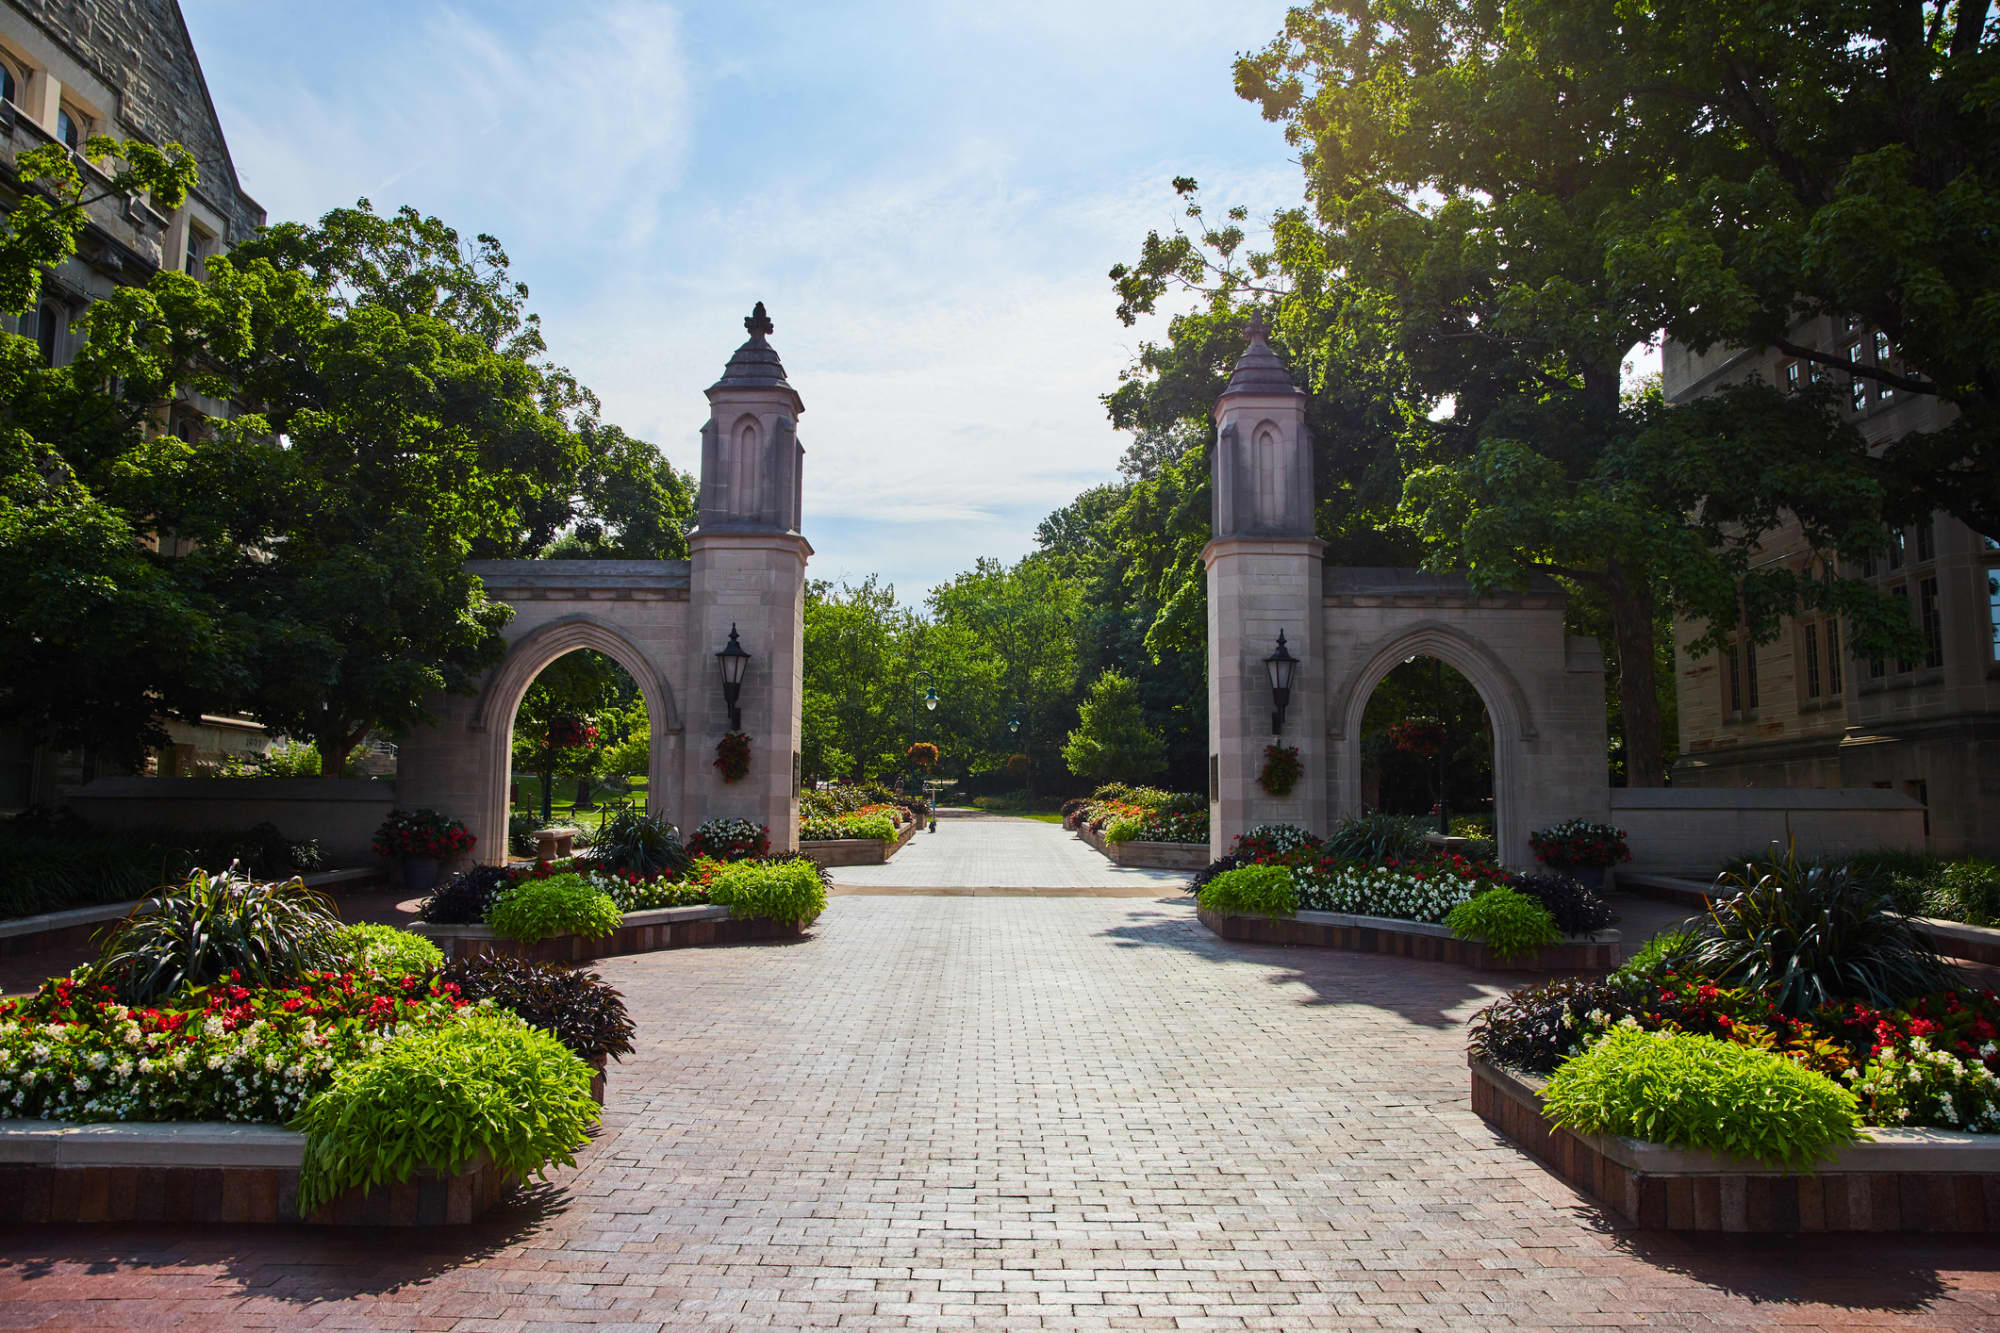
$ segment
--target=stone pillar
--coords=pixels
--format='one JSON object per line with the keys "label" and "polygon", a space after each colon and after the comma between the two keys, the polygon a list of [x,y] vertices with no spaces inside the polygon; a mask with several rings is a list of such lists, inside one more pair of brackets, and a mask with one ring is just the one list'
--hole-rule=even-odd
{"label": "stone pillar", "polygon": [[[1305,398],[1268,344],[1260,314],[1248,327],[1249,342],[1213,412],[1218,430],[1212,457],[1213,535],[1202,554],[1207,577],[1211,856],[1220,857],[1244,829],[1266,822],[1288,822],[1323,834],[1326,830],[1326,657],[1321,616],[1323,544],[1313,533],[1312,453],[1304,418]],[[1303,772],[1288,795],[1275,797],[1258,784],[1267,745],[1296,746]],[[1264,658],[1275,651],[1282,630],[1289,652],[1298,659],[1280,732],[1273,734],[1273,694]]]}
{"label": "stone pillar", "polygon": [[[760,301],[744,325],[752,336],[733,356],[720,380],[706,391],[712,414],[702,433],[702,470],[698,525],[690,536],[691,564],[684,775],[687,832],[711,817],[738,817],[769,826],[773,850],[796,850],[798,838],[797,770],[801,731],[804,571],[812,549],[799,531],[803,452],[795,428],[803,406],[766,338],[774,329]],[[751,740],[748,776],[731,784],[716,767],[717,748],[731,728],[718,659],[734,628],[750,659],[740,691],[741,729]]]}

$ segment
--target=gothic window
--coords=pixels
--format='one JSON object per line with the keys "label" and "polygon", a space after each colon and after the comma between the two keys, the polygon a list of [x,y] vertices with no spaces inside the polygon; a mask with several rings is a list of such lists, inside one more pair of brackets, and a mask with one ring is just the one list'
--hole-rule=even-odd
{"label": "gothic window", "polygon": [[1933,669],[1941,667],[1943,663],[1942,645],[1943,641],[1938,579],[1933,577],[1921,580],[1919,587],[1919,614],[1925,649],[1924,666]]}
{"label": "gothic window", "polygon": [[1818,623],[1808,622],[1803,629],[1804,696],[1809,699],[1818,699],[1822,693],[1820,672],[1819,629]]}
{"label": "gothic window", "polygon": [[[1909,618],[1909,609],[1910,605],[1909,590],[1906,585],[1892,589],[1891,595],[1900,602],[1901,617],[1906,620]],[[1908,659],[1899,657],[1896,666],[1897,673],[1909,673],[1915,669],[1915,663]]]}
{"label": "gothic window", "polygon": [[66,106],[59,110],[57,120],[57,138],[73,151],[80,151],[82,142],[87,132],[87,124],[81,114],[73,111]]}
{"label": "gothic window", "polygon": [[1919,563],[1934,560],[1936,555],[1935,526],[1934,517],[1926,516],[1917,528],[1916,539],[1916,558]]}
{"label": "gothic window", "polygon": [[1257,487],[1257,505],[1256,520],[1259,527],[1269,527],[1282,519],[1282,493],[1280,487],[1279,443],[1275,430],[1267,424],[1259,428],[1256,437],[1253,465],[1256,469]]}
{"label": "gothic window", "polygon": [[[1887,367],[1891,357],[1891,346],[1887,335],[1878,330],[1874,335],[1874,358],[1877,365]],[[1890,401],[1894,396],[1894,388],[1886,383],[1877,385],[1876,392],[1878,401]]]}
{"label": "gothic window", "polygon": [[17,103],[20,89],[20,83],[13,68],[5,62],[0,62],[0,100],[9,103]]}
{"label": "gothic window", "polygon": [[763,462],[760,430],[755,420],[745,416],[735,428],[735,456],[732,462],[732,493],[728,509],[738,517],[751,518],[760,512],[763,475]]}
{"label": "gothic window", "polygon": [[[1866,380],[1851,372],[1849,379],[1851,410],[1860,410],[1866,405],[1868,389]],[[1861,364],[1864,344],[1857,342],[1850,345],[1847,350],[1847,358],[1850,364]]]}
{"label": "gothic window", "polygon": [[1786,387],[1789,392],[1797,393],[1802,387],[1801,364],[1795,361],[1784,364],[1783,372]]}
{"label": "gothic window", "polygon": [[39,308],[36,316],[34,335],[44,364],[51,367],[56,365],[60,324],[60,311],[54,303],[44,302]]}

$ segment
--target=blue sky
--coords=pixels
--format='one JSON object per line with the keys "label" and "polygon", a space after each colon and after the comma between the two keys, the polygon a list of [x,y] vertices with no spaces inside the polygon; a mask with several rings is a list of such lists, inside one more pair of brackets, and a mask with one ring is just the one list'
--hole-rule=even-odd
{"label": "blue sky", "polygon": [[739,341],[750,304],[767,301],[790,377],[805,399],[806,531],[817,549],[812,575],[854,581],[878,571],[910,602],[984,554],[1011,559],[1031,549],[1034,524],[1086,486],[1112,478],[1123,444],[1098,403],[1152,328],[1119,324],[1105,271],[1179,216],[1169,179],[1193,174],[1214,203],[1245,202],[1259,215],[1299,197],[1299,171],[1281,133],[1231,92],[1232,56],[1262,46],[1282,27],[1284,3],[1133,0],[991,4],[539,3],[305,5],[256,0],[182,0],[243,183],[275,219],[309,218],[364,194],[385,208],[410,203],[461,229],[500,236],[543,319],[553,355],[600,393],[608,416],[694,471],[706,388]]}

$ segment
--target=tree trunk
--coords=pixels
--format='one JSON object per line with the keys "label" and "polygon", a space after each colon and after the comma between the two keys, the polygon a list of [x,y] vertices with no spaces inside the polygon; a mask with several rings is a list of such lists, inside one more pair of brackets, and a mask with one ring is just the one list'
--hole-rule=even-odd
{"label": "tree trunk", "polygon": [[1653,592],[1643,576],[1629,577],[1615,559],[1608,564],[1606,587],[1618,662],[1627,786],[1634,787],[1660,787],[1666,785],[1655,664],[1655,632]]}
{"label": "tree trunk", "polygon": [[336,778],[344,775],[348,756],[366,733],[366,726],[348,729],[336,722],[324,733],[313,738],[319,752],[321,765],[320,775],[324,778]]}

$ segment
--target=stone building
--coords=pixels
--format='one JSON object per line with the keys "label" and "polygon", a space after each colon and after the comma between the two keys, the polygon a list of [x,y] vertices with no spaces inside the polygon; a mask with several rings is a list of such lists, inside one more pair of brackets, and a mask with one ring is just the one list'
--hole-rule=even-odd
{"label": "stone building", "polygon": [[[183,17],[175,0],[0,0],[0,208],[10,209],[21,188],[14,171],[20,154],[58,142],[78,150],[93,133],[163,144],[178,142],[196,157],[200,181],[182,208],[165,215],[143,199],[107,197],[88,205],[89,221],[76,256],[45,277],[35,309],[16,317],[0,317],[0,326],[36,340],[50,365],[67,364],[79,347],[77,316],[92,302],[119,286],[145,283],[164,268],[200,275],[202,260],[254,233],[266,218],[263,210],[241,187]],[[39,751],[8,732],[0,732],[0,810],[52,797],[56,785],[93,776],[88,759]],[[168,723],[176,743],[166,763],[190,756],[262,748],[263,728],[237,719],[215,719],[200,726]],[[185,436],[199,429],[202,418],[226,414],[228,404],[192,398],[174,405],[160,427]],[[105,180],[97,167],[78,159],[87,182]]]}
{"label": "stone building", "polygon": [[[1890,547],[1858,573],[1903,602],[1922,632],[1923,646],[1913,660],[1855,660],[1839,621],[1820,616],[1789,622],[1774,641],[1757,646],[1740,634],[1727,651],[1696,657],[1687,650],[1701,626],[1683,623],[1675,636],[1681,758],[1674,770],[1675,785],[1750,787],[1855,787],[1897,790],[1924,805],[1928,847],[1939,855],[2000,854],[2000,547],[1943,513],[1896,534]],[[1684,402],[1753,377],[1791,387],[1830,375],[1841,381],[1855,425],[1874,445],[1948,422],[1952,409],[1938,401],[1800,362],[1780,353],[1713,349],[1704,356],[1670,342],[1663,353],[1663,388],[1670,402]],[[1893,364],[1895,352],[1886,335],[1846,319],[1824,318],[1794,330],[1792,340],[1855,362]],[[1760,549],[1759,560],[1808,568],[1821,559],[1794,526],[1776,533]]]}

